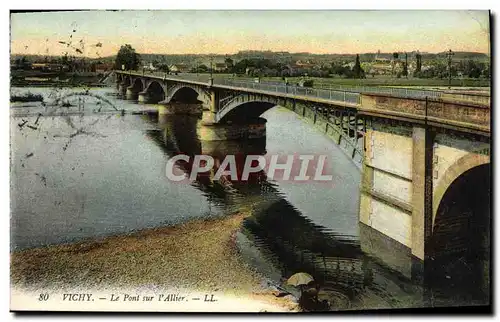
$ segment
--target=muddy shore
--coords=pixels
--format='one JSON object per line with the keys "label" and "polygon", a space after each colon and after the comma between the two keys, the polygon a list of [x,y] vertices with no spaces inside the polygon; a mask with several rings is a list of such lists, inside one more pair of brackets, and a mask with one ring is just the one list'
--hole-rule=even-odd
{"label": "muddy shore", "polygon": [[245,215],[235,214],[224,218],[197,220],[175,226],[143,230],[134,234],[108,237],[93,241],[44,247],[18,251],[11,253],[11,282],[13,288],[30,290],[43,289],[61,290],[90,289],[130,289],[153,285],[157,287],[195,290],[199,292],[213,292],[265,303],[262,309],[276,308],[276,310],[293,311],[297,310],[296,304],[289,298],[277,298],[270,289],[264,286],[262,277],[243,261],[235,244],[235,236]]}

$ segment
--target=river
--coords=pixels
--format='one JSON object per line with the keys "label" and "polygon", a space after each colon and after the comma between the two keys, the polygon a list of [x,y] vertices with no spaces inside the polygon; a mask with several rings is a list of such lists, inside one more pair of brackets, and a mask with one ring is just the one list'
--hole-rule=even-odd
{"label": "river", "polygon": [[322,285],[322,295],[329,298],[335,309],[354,309],[392,308],[483,303],[485,299],[447,292],[440,289],[430,293],[399,272],[385,266],[381,260],[364,252],[360,244],[362,231],[358,222],[360,170],[332,141],[301,120],[297,115],[283,108],[273,108],[261,116],[267,119],[265,141],[250,142],[233,145],[224,142],[218,149],[246,154],[255,153],[267,155],[308,154],[326,154],[328,161],[325,171],[333,175],[333,184],[266,180],[226,189],[209,182],[175,183],[165,177],[165,164],[178,150],[192,155],[205,149],[196,132],[197,120],[187,116],[172,116],[162,123],[154,114],[134,114],[149,107],[120,99],[112,88],[95,88],[83,93],[81,89],[13,88],[14,93],[30,92],[43,95],[47,102],[59,97],[75,106],[69,107],[47,107],[38,102],[11,105],[11,251],[133,232],[142,229],[176,224],[198,218],[227,215],[241,209],[252,209],[252,215],[244,223],[237,239],[248,261],[271,280],[280,284],[293,273],[303,271],[311,273]]}

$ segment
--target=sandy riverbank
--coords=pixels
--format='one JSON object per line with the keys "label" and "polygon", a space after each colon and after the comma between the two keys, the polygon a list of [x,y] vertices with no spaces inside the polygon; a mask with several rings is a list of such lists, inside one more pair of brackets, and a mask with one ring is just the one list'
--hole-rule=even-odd
{"label": "sandy riverbank", "polygon": [[226,308],[230,310],[265,310],[288,311],[297,309],[295,304],[289,299],[275,297],[270,290],[262,286],[263,278],[244,263],[234,243],[234,236],[245,216],[239,213],[225,218],[192,221],[176,226],[144,230],[130,235],[109,237],[96,241],[54,246],[19,251],[11,254],[11,282],[14,290],[44,290],[49,289],[63,291],[73,290],[109,289],[128,290],[149,288],[157,290],[164,289],[190,290],[194,292],[214,293],[227,299],[240,299],[233,302],[240,303],[245,307]]}

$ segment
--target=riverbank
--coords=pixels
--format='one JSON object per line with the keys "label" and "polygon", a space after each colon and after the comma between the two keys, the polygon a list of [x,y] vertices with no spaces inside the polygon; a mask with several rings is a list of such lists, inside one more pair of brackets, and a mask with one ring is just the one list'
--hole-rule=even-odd
{"label": "riverbank", "polygon": [[175,226],[144,230],[130,235],[109,237],[96,241],[36,248],[11,253],[11,279],[12,287],[17,290],[45,290],[50,289],[56,291],[102,289],[123,289],[130,290],[142,288],[188,290],[192,292],[211,293],[226,300],[233,299],[233,306],[240,302],[244,307],[227,307],[228,311],[292,311],[297,310],[296,304],[288,298],[278,298],[264,286],[262,277],[245,264],[238,252],[234,240],[245,214],[236,214],[224,218],[197,220]]}

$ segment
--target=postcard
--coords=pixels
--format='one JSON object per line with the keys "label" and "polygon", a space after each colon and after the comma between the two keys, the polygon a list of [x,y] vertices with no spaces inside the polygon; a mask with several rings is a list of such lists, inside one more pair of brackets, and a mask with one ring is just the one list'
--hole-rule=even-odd
{"label": "postcard", "polygon": [[10,11],[10,311],[167,312],[371,312],[375,310],[458,309],[466,307],[491,312],[491,55],[489,11],[335,10],[79,10],[71,11]]}

